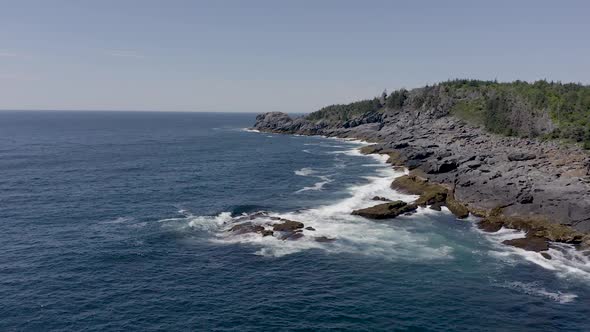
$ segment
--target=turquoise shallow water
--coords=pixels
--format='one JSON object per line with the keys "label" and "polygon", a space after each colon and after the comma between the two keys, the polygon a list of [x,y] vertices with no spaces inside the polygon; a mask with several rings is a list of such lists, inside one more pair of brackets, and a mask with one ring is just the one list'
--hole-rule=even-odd
{"label": "turquoise shallow water", "polygon": [[[521,252],[498,244],[503,239],[522,235],[506,230],[492,236],[478,232],[470,221],[459,221],[446,211],[436,212],[426,209],[394,221],[374,222],[349,215],[351,209],[371,205],[372,195],[412,200],[387,188],[392,178],[399,175],[374,157],[362,156],[355,150],[362,144],[327,138],[273,135],[242,130],[253,124],[255,114],[67,112],[0,112],[0,317],[0,331],[69,330],[329,330],[478,330],[589,330],[590,294],[587,257],[568,248],[552,249],[553,261],[544,261],[538,254]],[[297,242],[253,236],[229,236],[225,230],[238,216],[259,211],[300,221],[316,229]],[[337,238],[333,243],[316,243],[313,236]]]}

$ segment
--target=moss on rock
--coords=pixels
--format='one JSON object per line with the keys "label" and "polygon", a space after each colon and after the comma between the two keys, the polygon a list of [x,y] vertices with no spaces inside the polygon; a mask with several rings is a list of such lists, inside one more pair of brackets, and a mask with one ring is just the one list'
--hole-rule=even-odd
{"label": "moss on rock", "polygon": [[386,153],[389,157],[386,162],[394,166],[404,166],[406,161],[406,158],[400,153],[396,151],[391,151],[387,153]]}
{"label": "moss on rock", "polygon": [[415,175],[406,175],[396,178],[395,178],[391,185],[391,188],[407,194],[420,195],[430,190],[433,185],[429,183],[427,179],[422,178]]}
{"label": "moss on rock", "polygon": [[376,144],[373,145],[365,146],[361,148],[360,149],[360,153],[365,154],[370,154],[379,153],[382,149],[382,147],[380,145]]}
{"label": "moss on rock", "polygon": [[576,231],[565,225],[552,223],[542,216],[529,216],[525,217],[517,216],[507,216],[502,213],[502,208],[496,208],[491,210],[488,216],[479,222],[479,228],[486,230],[497,230],[503,226],[508,228],[521,230],[526,232],[529,237],[539,237],[551,241],[577,244],[583,242],[584,234]]}
{"label": "moss on rock", "polygon": [[469,215],[469,210],[462,204],[456,200],[451,196],[453,195],[447,195],[447,197],[445,203],[447,207],[456,217],[460,219],[467,218]]}

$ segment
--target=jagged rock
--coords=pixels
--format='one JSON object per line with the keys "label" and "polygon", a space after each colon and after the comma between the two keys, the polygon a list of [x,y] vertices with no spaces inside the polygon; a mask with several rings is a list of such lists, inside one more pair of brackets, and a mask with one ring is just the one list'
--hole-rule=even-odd
{"label": "jagged rock", "polygon": [[383,148],[379,145],[371,145],[360,148],[360,152],[363,154],[372,154],[377,153],[383,150]]}
{"label": "jagged rock", "polygon": [[441,152],[436,154],[436,158],[437,160],[441,160],[449,157],[453,155],[450,151],[443,151]]}
{"label": "jagged rock", "polygon": [[420,206],[432,205],[438,203],[445,203],[447,196],[448,190],[440,185],[432,184],[417,175],[407,175],[396,178],[392,183],[391,187],[402,192],[410,194],[421,195],[414,203]]}
{"label": "jagged rock", "polygon": [[425,159],[433,155],[433,152],[431,151],[425,150],[421,150],[419,151],[415,151],[407,154],[406,158],[410,160],[420,160]]}
{"label": "jagged rock", "polygon": [[261,233],[263,237],[269,236],[273,236],[274,232],[271,230],[263,230]]}
{"label": "jagged rock", "polygon": [[486,232],[496,232],[500,230],[502,228],[503,224],[492,219],[481,219],[477,224],[478,228]]}
{"label": "jagged rock", "polygon": [[442,204],[439,202],[436,203],[431,205],[430,206],[429,208],[436,211],[441,211],[442,209],[441,210]]}
{"label": "jagged rock", "polygon": [[379,196],[375,196],[370,200],[377,201],[391,201],[390,199],[383,197]]}
{"label": "jagged rock", "polygon": [[276,224],[273,225],[273,229],[274,231],[283,232],[291,232],[304,228],[304,224],[300,222],[284,219],[280,219],[284,222]]}
{"label": "jagged rock", "polygon": [[531,160],[536,158],[536,155],[531,153],[512,153],[508,155],[508,160],[513,161],[524,161]]}
{"label": "jagged rock", "polygon": [[[488,211],[497,206],[505,206],[505,216],[523,219],[542,219],[548,224],[572,228],[579,232],[590,232],[590,158],[578,147],[561,145],[555,142],[499,136],[486,132],[484,128],[471,125],[454,117],[451,112],[458,98],[478,98],[483,96],[451,96],[440,86],[409,91],[408,102],[400,109],[382,109],[348,115],[344,121],[339,114],[327,112],[292,118],[283,113],[274,112],[257,116],[255,128],[261,131],[356,138],[379,143],[373,147],[374,153],[387,154],[392,166],[407,166],[413,175],[434,161],[435,165],[455,158],[459,167],[450,170],[438,167],[435,173],[422,172],[421,177],[429,184],[439,183],[445,188],[453,190],[454,198],[468,208],[474,214],[486,216]],[[512,122],[525,135],[532,137],[537,133],[549,133],[554,128],[549,117],[535,116]],[[549,227],[533,230],[551,240],[556,239],[576,243],[580,238]],[[514,221],[505,223],[506,227],[531,228],[526,222]],[[415,108],[413,101],[421,100],[425,97],[435,101]],[[442,195],[434,195],[434,201],[439,200]],[[412,194],[424,194],[423,190]],[[527,195],[529,189],[533,199]]]}
{"label": "jagged rock", "polygon": [[475,169],[479,168],[482,164],[481,162],[477,161],[473,161],[465,163],[465,166],[471,169]]}
{"label": "jagged rock", "polygon": [[381,204],[371,207],[352,211],[352,215],[356,215],[371,219],[385,219],[394,218],[400,215],[408,212],[415,211],[417,207],[413,204],[408,204],[402,201],[393,201],[395,202]]}
{"label": "jagged rock", "polygon": [[529,204],[533,203],[534,199],[533,195],[530,193],[525,193],[521,195],[518,200],[520,204]]}
{"label": "jagged rock", "polygon": [[321,237],[316,237],[313,239],[317,242],[325,243],[330,242],[332,242],[336,240],[337,239],[332,238],[329,238],[325,236],[319,236]]}
{"label": "jagged rock", "polygon": [[249,222],[244,222],[246,223],[237,224],[233,226],[228,231],[233,232],[238,234],[255,233],[259,233],[264,231],[264,227],[260,225],[255,225]]}
{"label": "jagged rock", "polygon": [[406,167],[410,170],[416,169],[420,167],[423,164],[421,160],[410,160],[405,163]]}
{"label": "jagged rock", "polygon": [[406,142],[400,142],[402,143],[393,144],[392,148],[393,147],[395,149],[402,149],[407,147],[410,145]]}
{"label": "jagged rock", "polygon": [[252,220],[259,218],[268,216],[268,213],[263,211],[259,211],[249,215],[248,217],[251,221]]}
{"label": "jagged rock", "polygon": [[387,153],[389,157],[386,162],[386,163],[391,164],[395,166],[402,166],[406,164],[407,159],[398,152],[396,151],[391,151]]}
{"label": "jagged rock", "polygon": [[423,164],[422,169],[428,174],[434,174],[445,173],[450,172],[458,168],[458,164],[456,160],[447,159],[439,160],[433,160]]}
{"label": "jagged rock", "polygon": [[449,195],[447,195],[446,199],[445,204],[450,211],[458,218],[460,219],[467,218],[469,215],[469,210],[462,204]]}
{"label": "jagged rock", "polygon": [[528,237],[536,237],[543,238],[550,241],[577,244],[583,241],[583,234],[563,225],[552,223],[542,218],[510,216],[503,215],[502,209],[494,209],[486,218],[479,222],[478,227],[485,230],[497,231],[503,226],[509,228],[521,230],[526,232]]}

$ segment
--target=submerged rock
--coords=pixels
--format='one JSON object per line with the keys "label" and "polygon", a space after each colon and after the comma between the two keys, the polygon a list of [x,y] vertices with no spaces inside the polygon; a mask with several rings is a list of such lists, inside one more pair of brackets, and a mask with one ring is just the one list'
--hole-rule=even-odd
{"label": "submerged rock", "polygon": [[263,237],[269,236],[273,236],[274,232],[271,230],[263,230],[261,233]]}
{"label": "submerged rock", "polygon": [[282,240],[297,240],[305,236],[304,235],[304,234],[300,232],[289,232],[281,237]]}
{"label": "submerged rock", "polygon": [[311,231],[315,231],[316,229],[310,226],[306,227],[305,228],[305,229]]}
{"label": "submerged rock", "polygon": [[337,239],[332,238],[329,238],[325,236],[319,236],[321,237],[316,237],[313,239],[317,242],[325,243],[330,242],[332,242],[336,240]]}
{"label": "submerged rock", "polygon": [[418,207],[414,204],[408,204],[402,201],[393,201],[395,202],[380,204],[372,207],[356,210],[355,210],[350,214],[360,216],[371,219],[385,219],[394,218],[402,214],[415,211]]}

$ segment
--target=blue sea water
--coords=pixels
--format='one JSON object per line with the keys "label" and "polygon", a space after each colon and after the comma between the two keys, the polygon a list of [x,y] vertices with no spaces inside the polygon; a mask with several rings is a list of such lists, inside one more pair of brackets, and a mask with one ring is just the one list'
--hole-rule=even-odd
{"label": "blue sea water", "polygon": [[[407,200],[415,198],[389,190],[390,181],[403,173],[392,170],[377,157],[359,155],[361,143],[327,138],[267,134],[243,130],[254,123],[255,114],[110,112],[0,112],[0,331],[92,331],[213,330],[220,331],[305,330],[342,330],[509,331],[590,330],[590,264],[586,254],[564,246],[551,249],[552,260],[499,244],[504,239],[522,236],[519,232],[503,230],[496,234],[482,234],[473,225],[474,219],[457,220],[447,211],[419,210],[417,214],[379,223],[350,215],[352,209],[371,206],[375,195]],[[315,228],[297,242],[255,235],[234,235],[226,231],[240,216],[265,211],[274,216],[297,220]],[[323,244],[313,239],[319,235],[335,239]]]}

